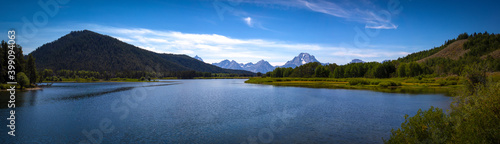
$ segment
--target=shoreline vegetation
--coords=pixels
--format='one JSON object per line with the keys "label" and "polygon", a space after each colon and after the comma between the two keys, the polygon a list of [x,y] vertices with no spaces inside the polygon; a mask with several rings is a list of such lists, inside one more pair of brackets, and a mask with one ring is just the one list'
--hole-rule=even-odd
{"label": "shoreline vegetation", "polygon": [[389,139],[382,138],[385,143],[475,143],[500,143],[500,90],[500,83],[491,77],[493,76],[486,74],[482,65],[474,65],[465,68],[463,76],[465,80],[463,88],[457,89],[455,98],[450,104],[451,109],[444,111],[443,109],[432,107],[427,110],[419,109],[415,115],[411,117],[405,113],[405,119],[400,128],[392,129]]}
{"label": "shoreline vegetation", "polygon": [[[280,86],[289,86],[298,87],[317,88],[344,89],[370,90],[381,92],[398,93],[421,94],[444,94],[447,96],[452,96],[456,95],[456,90],[464,87],[467,79],[462,76],[448,76],[446,77],[433,77],[427,78],[417,77],[395,78],[295,78],[291,77],[285,78],[259,77],[254,77],[244,82],[247,83]],[[487,79],[492,82],[500,82],[500,72],[493,72],[491,73],[487,73]]]}
{"label": "shoreline vegetation", "polygon": [[429,78],[422,80],[411,78],[389,78],[385,79],[365,78],[293,78],[264,78],[251,78],[244,83],[272,85],[275,86],[290,86],[297,87],[318,88],[341,89],[369,90],[381,92],[396,93],[423,94],[444,94],[448,96],[452,96],[454,90],[458,88],[463,87],[463,85],[459,84],[459,80],[443,78]]}

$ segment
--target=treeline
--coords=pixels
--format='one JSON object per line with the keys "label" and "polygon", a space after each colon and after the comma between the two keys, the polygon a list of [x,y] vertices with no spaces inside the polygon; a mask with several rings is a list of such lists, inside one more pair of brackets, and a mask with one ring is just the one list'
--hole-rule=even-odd
{"label": "treeline", "polygon": [[402,77],[412,77],[422,75],[430,74],[433,72],[428,66],[414,62],[408,63],[400,63],[396,61],[388,61],[383,63],[376,62],[360,63],[352,63],[344,65],[331,64],[327,65],[322,65],[318,62],[312,63],[308,63],[298,67],[294,68],[277,68],[271,72],[266,73],[266,77],[294,77],[317,78],[355,78],[359,77],[372,78],[379,78]]}
{"label": "treeline", "polygon": [[181,79],[191,79],[197,77],[249,77],[253,75],[241,74],[214,73],[207,72],[187,71],[170,72],[138,71],[111,72],[106,71],[104,72],[88,71],[82,70],[78,71],[66,70],[59,70],[55,72],[50,69],[45,69],[39,72],[39,77],[38,82],[49,81],[63,81],[63,79],[84,79],[92,81],[103,80],[111,80],[115,78],[130,78],[142,80],[147,80],[156,79],[160,78],[173,77]]}
{"label": "treeline", "polygon": [[[468,56],[472,56],[472,57],[476,56],[481,56],[488,53],[492,52],[498,49],[500,49],[500,34],[488,34],[488,32],[483,32],[485,33],[475,33],[468,36],[468,41],[463,44],[465,50],[466,49],[470,49],[470,51],[465,55]],[[468,33],[463,33],[466,34]]]}
{"label": "treeline", "polygon": [[447,58],[435,58],[429,59],[423,62],[422,64],[429,66],[433,71],[436,75],[460,75],[460,74],[466,66],[471,65],[476,63],[480,64],[484,67],[486,71],[491,72],[493,72],[500,71],[500,59],[496,58],[496,59],[489,55],[484,59],[483,59],[479,57],[466,57],[455,60]]}
{"label": "treeline", "polygon": [[[29,86],[33,83],[35,83],[38,77],[38,73],[36,69],[35,60],[31,54],[27,56],[23,55],[23,51],[21,46],[16,44],[11,52],[8,44],[3,40],[0,45],[0,81],[2,84],[11,81],[17,81],[21,88]],[[15,76],[17,77],[9,77],[8,72],[7,74],[9,61],[8,56],[13,54],[15,57],[12,64],[14,66]]]}
{"label": "treeline", "polygon": [[415,77],[420,76],[435,77],[451,75],[460,75],[466,66],[477,64],[482,65],[486,71],[491,72],[500,71],[500,59],[495,59],[491,56],[487,56],[484,60],[478,57],[472,57],[462,58],[458,60],[454,60],[446,58],[435,58],[429,59],[421,63],[413,62],[406,63],[395,60],[381,63],[377,62],[357,63],[351,63],[344,65],[331,64],[327,65],[322,65],[319,63],[308,63],[295,68],[278,68],[262,76],[279,78],[286,77],[320,78],[358,78],[362,77],[367,78],[380,78],[403,77]]}

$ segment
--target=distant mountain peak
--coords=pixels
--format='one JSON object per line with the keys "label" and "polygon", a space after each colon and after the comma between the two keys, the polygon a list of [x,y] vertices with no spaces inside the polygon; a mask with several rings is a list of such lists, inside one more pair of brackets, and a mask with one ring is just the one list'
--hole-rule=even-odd
{"label": "distant mountain peak", "polygon": [[364,63],[364,61],[359,59],[354,59],[349,63]]}
{"label": "distant mountain peak", "polygon": [[228,69],[243,70],[242,66],[234,60],[228,61],[230,60],[226,59],[218,63],[213,63],[211,64],[219,67]]}
{"label": "distant mountain peak", "polygon": [[203,62],[203,59],[197,55],[194,57],[194,58]]}
{"label": "distant mountain peak", "polygon": [[318,62],[320,61],[316,60],[314,56],[309,54],[309,53],[302,52],[297,56],[295,57],[291,60],[286,63],[281,67],[296,67],[307,63],[314,62]]}
{"label": "distant mountain peak", "polygon": [[299,55],[299,56],[310,55],[310,54],[305,52],[301,52]]}

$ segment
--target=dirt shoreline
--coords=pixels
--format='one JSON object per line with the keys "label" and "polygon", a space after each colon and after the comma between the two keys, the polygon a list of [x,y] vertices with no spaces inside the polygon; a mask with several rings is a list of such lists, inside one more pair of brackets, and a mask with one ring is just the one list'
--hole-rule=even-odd
{"label": "dirt shoreline", "polygon": [[[27,91],[36,90],[40,90],[44,88],[41,87],[36,87],[32,88],[25,88],[21,90],[20,88],[17,88],[14,90],[19,91]],[[7,91],[7,89],[1,89],[0,91]]]}

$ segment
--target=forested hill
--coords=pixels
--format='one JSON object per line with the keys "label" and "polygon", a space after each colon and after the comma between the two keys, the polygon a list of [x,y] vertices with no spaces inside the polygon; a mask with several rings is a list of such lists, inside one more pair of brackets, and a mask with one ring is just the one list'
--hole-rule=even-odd
{"label": "forested hill", "polygon": [[442,45],[431,49],[413,53],[406,56],[398,59],[398,61],[403,62],[412,62],[414,61],[423,62],[429,59],[438,58],[442,58],[455,60],[464,59],[472,59],[479,58],[484,59],[490,56],[495,59],[500,58],[500,34],[496,34],[486,32],[482,33],[478,33],[470,34],[466,33],[460,34],[457,38],[448,40]]}
{"label": "forested hill", "polygon": [[63,69],[68,70],[82,70],[103,72],[105,71],[112,72],[135,71],[168,71],[172,72],[181,71],[193,71],[217,73],[254,74],[247,71],[223,69],[197,60],[186,55],[164,54],[160,54],[142,49],[109,36],[100,34],[87,30],[81,31],[74,31],[52,42],[43,45],[31,53],[35,57],[37,69],[46,69],[59,70]]}

